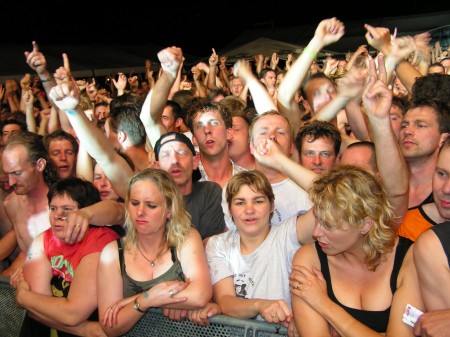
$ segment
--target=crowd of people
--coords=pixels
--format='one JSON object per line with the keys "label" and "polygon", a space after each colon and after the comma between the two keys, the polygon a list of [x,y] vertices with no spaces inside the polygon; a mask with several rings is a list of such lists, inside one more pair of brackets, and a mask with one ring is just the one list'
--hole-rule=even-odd
{"label": "crowd of people", "polygon": [[[160,308],[167,319],[208,325],[210,317],[221,314],[244,319],[255,319],[286,327],[290,336],[448,336],[450,325],[449,267],[450,241],[450,53],[437,43],[431,48],[429,34],[398,37],[387,28],[365,25],[367,44],[380,52],[373,58],[364,44],[341,60],[328,56],[320,67],[316,60],[317,53],[345,35],[345,24],[336,18],[321,20],[303,53],[281,62],[276,53],[230,64],[213,49],[209,60],[186,69],[181,48],[172,46],[159,51],[160,72],[155,75],[148,60],[145,74],[117,74],[104,86],[94,79],[73,78],[68,55],[63,54],[61,68],[48,70],[45,55],[34,40],[24,59],[35,74],[0,84],[2,142],[1,148],[0,268],[15,289],[17,305],[27,310],[22,336],[122,336],[132,329],[150,308]],[[404,319],[408,305],[423,312],[416,322]]]}

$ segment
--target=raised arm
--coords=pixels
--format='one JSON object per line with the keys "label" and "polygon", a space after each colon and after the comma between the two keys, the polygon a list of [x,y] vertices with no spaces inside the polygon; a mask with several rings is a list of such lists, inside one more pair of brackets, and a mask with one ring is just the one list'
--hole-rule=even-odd
{"label": "raised arm", "polygon": [[212,53],[209,59],[209,70],[207,80],[207,88],[210,90],[218,89],[217,85],[216,84],[216,72],[217,66],[219,59],[219,57],[216,52],[214,48],[212,48]]}
{"label": "raised arm", "polygon": [[370,125],[373,137],[373,141],[375,145],[376,159],[379,172],[390,201],[400,218],[399,224],[407,212],[408,206],[409,175],[407,165],[391,125],[390,117],[389,113],[392,101],[392,91],[386,86],[386,73],[383,66],[379,67],[379,73],[378,77],[374,61],[371,57],[369,60],[369,80],[365,88],[363,95],[363,103]]}
{"label": "raised arm", "polygon": [[313,38],[304,49],[300,56],[291,66],[285,75],[278,91],[278,106],[281,112],[285,113],[294,124],[300,128],[301,123],[299,106],[295,101],[295,93],[298,91],[308,72],[312,63],[321,49],[328,45],[337,41],[344,35],[345,29],[343,23],[335,18],[331,18],[320,22],[316,30]]}
{"label": "raised arm", "polygon": [[183,58],[181,49],[176,47],[168,47],[168,48],[161,50],[158,55],[163,71],[160,77],[156,82],[154,86],[150,91],[147,96],[141,110],[140,118],[144,125],[148,137],[153,147],[161,135],[167,132],[167,131],[161,120],[161,117],[171,89],[174,83],[182,63],[182,58]]}
{"label": "raised arm", "polygon": [[[59,109],[65,111],[80,141],[89,153],[105,171],[105,174],[111,182],[114,189],[120,197],[124,198],[126,193],[125,181],[134,174],[125,160],[114,149],[107,137],[102,131],[89,121],[85,114],[79,107],[79,92],[78,87],[73,80],[68,80],[55,87],[50,91],[49,95]],[[64,62],[68,62],[67,55]]]}
{"label": "raised arm", "polygon": [[31,52],[27,51],[23,54],[25,54],[27,64],[37,73],[47,95],[48,97],[51,88],[56,85],[56,83],[51,73],[48,71],[47,66],[46,59],[43,53],[39,51],[38,45],[34,40],[32,43],[33,48]]}
{"label": "raised arm", "polygon": [[34,115],[34,111],[33,106],[34,97],[31,87],[26,87],[28,88],[22,89],[22,97],[21,102],[23,102],[24,106],[24,110],[26,117],[26,122],[28,131],[32,132],[37,133],[37,130],[36,119]]}
{"label": "raised arm", "polygon": [[272,110],[278,110],[274,103],[267,90],[263,83],[258,79],[252,71],[251,65],[248,61],[244,60],[240,60],[235,63],[234,68],[234,75],[242,78],[251,94],[254,102],[255,108],[258,114],[261,114],[267,111]]}
{"label": "raised arm", "polygon": [[[366,35],[366,39],[370,45],[383,53],[387,58],[391,53],[392,46],[391,41],[391,36],[388,28],[380,27],[373,27],[367,24],[364,25],[367,31]],[[405,86],[410,93],[416,78],[422,76],[420,72],[413,67],[409,62],[401,58],[394,63],[394,65],[397,76]],[[387,72],[391,71],[390,70],[390,62],[387,62],[388,66]],[[412,51],[411,49],[407,55]]]}

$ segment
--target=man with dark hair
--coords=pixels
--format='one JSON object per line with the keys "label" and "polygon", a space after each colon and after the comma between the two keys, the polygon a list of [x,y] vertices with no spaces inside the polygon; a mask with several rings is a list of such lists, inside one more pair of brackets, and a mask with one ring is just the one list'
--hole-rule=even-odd
{"label": "man with dark hair", "polygon": [[168,132],[181,132],[181,127],[184,122],[184,112],[180,105],[174,101],[170,100],[167,100],[161,117],[161,121],[164,125]]}
{"label": "man with dark hair", "polygon": [[111,106],[110,114],[105,123],[105,133],[115,148],[125,153],[132,161],[137,171],[141,171],[150,166],[148,151],[146,149],[146,131],[139,117],[141,106],[134,104],[127,104],[115,107]]}
{"label": "man with dark hair", "polygon": [[409,208],[417,207],[422,204],[432,202],[432,179],[435,169],[440,145],[450,131],[450,106],[443,101],[426,99],[421,101],[417,99],[406,113],[403,119],[400,135],[400,146],[409,169]]}
{"label": "man with dark hair", "polygon": [[199,148],[200,156],[200,164],[199,168],[202,173],[202,180],[207,180],[216,182],[223,188],[225,185],[234,174],[244,169],[230,160],[228,148],[228,142],[232,137],[233,130],[231,116],[221,104],[200,98],[193,100],[187,109],[186,123],[191,130],[193,137],[193,144]]}
{"label": "man with dark hair", "polygon": [[318,120],[313,120],[313,121],[304,125],[299,131],[295,140],[295,145],[299,154],[299,162],[305,167],[319,174],[329,171],[336,163],[340,151],[341,143],[341,136],[339,130],[332,123]]}
{"label": "man with dark hair", "polygon": [[44,143],[46,149],[50,160],[53,164],[57,172],[58,178],[61,179],[76,175],[76,164],[79,147],[78,143],[74,136],[60,129],[59,129],[45,136]]}
{"label": "man with dark hair", "polygon": [[23,131],[27,131],[27,127],[26,124],[21,121],[17,119],[6,119],[2,124],[2,143],[6,145],[8,138],[15,134],[15,133]]}

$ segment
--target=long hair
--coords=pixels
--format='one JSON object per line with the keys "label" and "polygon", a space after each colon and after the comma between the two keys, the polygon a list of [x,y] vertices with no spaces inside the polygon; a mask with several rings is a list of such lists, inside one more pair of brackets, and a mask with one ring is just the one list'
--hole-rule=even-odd
{"label": "long hair", "polygon": [[130,192],[136,182],[143,181],[151,181],[156,185],[164,197],[166,206],[172,213],[171,217],[166,221],[165,230],[165,240],[169,248],[181,245],[187,239],[189,232],[192,227],[191,218],[185,207],[183,198],[178,187],[168,172],[158,169],[148,168],[138,173],[129,179],[127,186],[126,197],[125,201],[126,209],[125,228],[127,232],[124,239],[125,248],[137,248],[137,233],[132,221],[128,210],[128,206],[130,201]]}
{"label": "long hair", "polygon": [[386,193],[381,184],[371,173],[352,165],[339,165],[315,180],[309,192],[310,199],[314,206],[315,214],[320,224],[326,228],[339,229],[345,221],[353,228],[362,228],[365,218],[370,218],[373,222],[371,229],[363,236],[363,250],[366,256],[366,263],[369,270],[375,270],[380,263],[383,256],[394,248],[396,236],[395,225],[397,218],[394,210],[388,201]]}

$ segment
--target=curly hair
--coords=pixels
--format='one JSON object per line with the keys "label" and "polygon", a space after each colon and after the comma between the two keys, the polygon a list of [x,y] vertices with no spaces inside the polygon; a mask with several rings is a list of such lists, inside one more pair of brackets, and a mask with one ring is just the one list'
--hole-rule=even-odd
{"label": "curly hair", "polygon": [[375,271],[384,255],[393,250],[397,234],[395,228],[397,217],[394,210],[388,200],[387,195],[380,182],[370,173],[358,167],[350,165],[339,165],[315,180],[309,192],[310,198],[318,221],[323,227],[333,229],[340,229],[344,223],[348,223],[353,228],[362,228],[365,219],[370,218],[373,222],[371,229],[364,235],[363,244],[363,250],[366,256],[365,262],[369,270]]}
{"label": "curly hair", "polygon": [[125,197],[126,213],[125,224],[126,234],[124,240],[125,247],[130,248],[137,248],[137,233],[132,221],[128,210],[128,206],[130,202],[130,193],[135,183],[142,181],[150,181],[154,183],[164,197],[166,206],[171,211],[172,215],[167,221],[165,228],[165,240],[169,248],[175,247],[181,245],[187,238],[192,227],[190,214],[186,211],[183,199],[178,187],[169,173],[160,169],[148,168],[138,173],[129,179],[127,186],[126,199]]}

